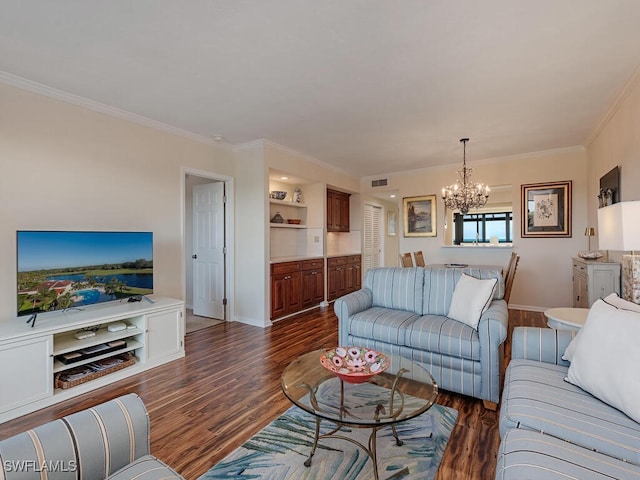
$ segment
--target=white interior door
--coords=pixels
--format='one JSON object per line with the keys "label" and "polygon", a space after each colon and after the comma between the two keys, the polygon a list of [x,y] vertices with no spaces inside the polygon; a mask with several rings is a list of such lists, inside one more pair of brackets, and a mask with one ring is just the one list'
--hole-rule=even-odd
{"label": "white interior door", "polygon": [[376,268],[382,265],[382,208],[369,204],[364,204],[364,244],[363,267],[363,273],[372,268]]}
{"label": "white interior door", "polygon": [[206,184],[193,186],[193,311],[195,315],[220,319],[225,319],[225,235],[224,182],[215,182]]}

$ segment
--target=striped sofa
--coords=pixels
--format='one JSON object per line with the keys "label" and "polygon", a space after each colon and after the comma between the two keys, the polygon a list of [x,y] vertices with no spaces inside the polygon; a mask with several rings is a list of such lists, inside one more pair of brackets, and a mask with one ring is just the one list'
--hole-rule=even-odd
{"label": "striped sofa", "polygon": [[570,364],[561,358],[575,333],[567,330],[527,327],[516,327],[512,339],[512,358],[507,369],[500,413],[500,433],[502,438],[497,463],[496,480],[519,479],[640,479],[640,425],[623,413],[564,380]]}
{"label": "striped sofa", "polygon": [[[357,345],[408,358],[424,366],[432,375],[440,388],[482,399],[486,407],[495,410],[500,398],[504,354],[503,347],[507,334],[508,312],[504,299],[504,282],[500,271],[469,268],[417,268],[375,268],[367,271],[362,289],[337,299],[334,306],[339,322],[339,341],[341,345]],[[493,300],[482,316],[477,329],[447,317],[456,284],[463,272],[477,278],[499,278]]]}
{"label": "striped sofa", "polygon": [[159,460],[149,454],[149,421],[146,409],[140,398],[134,394],[129,394],[48,423],[4,440],[0,442],[0,480],[50,480],[65,479],[92,480],[113,479],[117,480],[132,479],[142,480],[177,479],[183,478]]}

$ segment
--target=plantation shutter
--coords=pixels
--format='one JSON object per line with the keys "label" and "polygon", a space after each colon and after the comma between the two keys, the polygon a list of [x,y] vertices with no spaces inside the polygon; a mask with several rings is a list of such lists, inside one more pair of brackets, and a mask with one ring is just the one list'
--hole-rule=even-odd
{"label": "plantation shutter", "polygon": [[364,204],[364,244],[363,267],[363,274],[369,269],[381,266],[382,238],[381,230],[382,208],[368,204]]}

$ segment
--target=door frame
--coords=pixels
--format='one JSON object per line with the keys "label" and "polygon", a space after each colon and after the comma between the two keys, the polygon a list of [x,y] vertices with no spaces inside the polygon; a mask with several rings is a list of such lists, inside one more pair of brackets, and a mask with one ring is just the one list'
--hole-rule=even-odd
{"label": "door frame", "polygon": [[187,235],[192,235],[192,232],[187,232],[186,225],[186,180],[187,175],[195,176],[225,183],[225,245],[226,249],[224,275],[225,289],[227,302],[225,314],[225,321],[235,321],[234,299],[235,295],[234,285],[235,269],[235,260],[234,247],[235,243],[234,228],[235,209],[234,202],[234,181],[233,177],[212,172],[185,167],[181,167],[181,183],[180,187],[181,193],[181,269],[182,297],[186,300],[186,241]]}

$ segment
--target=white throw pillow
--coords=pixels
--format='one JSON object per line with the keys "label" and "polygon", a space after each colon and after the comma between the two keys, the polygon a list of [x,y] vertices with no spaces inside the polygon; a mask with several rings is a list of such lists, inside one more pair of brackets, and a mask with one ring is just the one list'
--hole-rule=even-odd
{"label": "white throw pillow", "polygon": [[622,411],[637,422],[640,422],[640,376],[637,369],[640,364],[640,313],[617,309],[598,299],[591,308],[587,321],[581,331],[567,376],[567,380],[612,406]]}
{"label": "white throw pillow", "polygon": [[489,306],[493,298],[494,291],[497,285],[498,280],[496,278],[488,279],[478,279],[463,273],[457,283],[452,298],[449,310],[447,316],[453,319],[464,323],[476,329],[482,314]]}
{"label": "white throw pillow", "polygon": [[609,295],[603,299],[604,302],[617,308],[623,310],[627,310],[636,312],[640,314],[640,305],[634,303],[620,298],[618,294],[614,292]]}
{"label": "white throw pillow", "polygon": [[[640,313],[640,305],[628,301],[621,298],[615,292],[602,299],[602,302],[609,306],[612,312],[618,309],[623,310],[627,310]],[[566,361],[571,361],[580,338],[581,329],[569,344],[562,357]],[[591,309],[586,320],[587,323],[592,311]],[[605,307],[602,306],[597,309],[604,311]]]}

